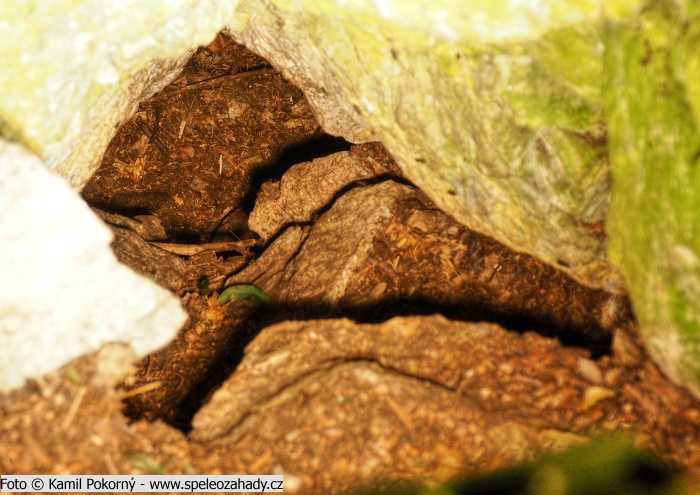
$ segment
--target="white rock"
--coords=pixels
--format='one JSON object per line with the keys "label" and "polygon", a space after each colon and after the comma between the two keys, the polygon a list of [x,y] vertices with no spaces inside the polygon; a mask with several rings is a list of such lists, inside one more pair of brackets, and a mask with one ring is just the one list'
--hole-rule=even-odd
{"label": "white rock", "polygon": [[47,170],[41,160],[17,145],[0,139],[0,391],[21,385],[27,377],[40,376],[83,354],[98,350],[106,342],[128,342],[138,355],[143,355],[167,344],[185,321],[186,315],[175,296],[117,262],[109,246],[112,234],[92,213],[79,196],[64,181]]}

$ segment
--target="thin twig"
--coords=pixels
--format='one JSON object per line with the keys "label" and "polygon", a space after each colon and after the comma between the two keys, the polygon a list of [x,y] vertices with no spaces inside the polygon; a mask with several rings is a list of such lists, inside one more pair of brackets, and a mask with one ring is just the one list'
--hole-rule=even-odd
{"label": "thin twig", "polygon": [[158,389],[162,386],[162,381],[154,381],[143,385],[125,392],[121,394],[121,400],[128,398]]}
{"label": "thin twig", "polygon": [[256,242],[253,238],[245,241],[216,242],[200,244],[187,244],[171,243],[151,242],[150,244],[160,248],[171,253],[182,256],[191,256],[204,251],[224,252],[229,251],[234,251],[243,254],[247,254],[250,249]]}
{"label": "thin twig", "polygon": [[61,425],[61,428],[64,432],[69,427],[73,420],[82,401],[87,390],[86,386],[81,386],[78,391],[70,407],[68,412]]}

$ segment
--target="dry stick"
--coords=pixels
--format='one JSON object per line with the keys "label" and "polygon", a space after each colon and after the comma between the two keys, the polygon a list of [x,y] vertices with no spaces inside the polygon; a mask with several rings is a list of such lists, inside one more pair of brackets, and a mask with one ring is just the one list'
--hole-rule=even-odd
{"label": "dry stick", "polygon": [[87,390],[86,386],[81,386],[76,394],[73,401],[70,406],[67,414],[61,424],[61,429],[65,432],[72,422],[77,412],[78,408],[84,397]]}
{"label": "dry stick", "polygon": [[150,244],[177,255],[186,256],[191,256],[200,252],[209,250],[214,252],[235,251],[241,254],[245,254],[255,242],[253,239],[245,241],[219,242],[200,244],[184,244],[172,243],[150,242]]}
{"label": "dry stick", "polygon": [[172,96],[200,89],[214,84],[225,78],[242,79],[258,75],[271,74],[276,74],[280,72],[273,68],[265,68],[251,71],[240,72],[232,74],[228,74],[216,77],[195,83],[173,90],[165,92],[161,92],[147,100],[148,103],[170,98]]}
{"label": "dry stick", "polygon": [[150,382],[136,388],[127,391],[121,394],[120,399],[123,400],[129,398],[155,390],[162,386],[162,381],[153,381],[155,382]]}
{"label": "dry stick", "polygon": [[151,136],[149,138],[149,144],[155,144],[167,160],[169,157],[169,150],[167,146],[163,141],[158,134],[160,123],[161,111],[159,105],[154,107],[155,118]]}

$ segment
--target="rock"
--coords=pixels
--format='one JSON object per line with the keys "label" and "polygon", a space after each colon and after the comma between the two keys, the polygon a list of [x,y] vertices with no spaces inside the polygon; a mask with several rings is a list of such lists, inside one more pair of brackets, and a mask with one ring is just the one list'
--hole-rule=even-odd
{"label": "rock", "polygon": [[275,288],[280,303],[311,307],[337,305],[347,294],[349,285],[366,262],[375,239],[389,225],[398,205],[396,199],[402,193],[410,193],[410,189],[390,181],[371,187],[354,189],[337,200],[326,215],[322,215],[315,223],[309,235],[292,261],[287,263],[282,277]]}
{"label": "rock", "polygon": [[119,262],[129,267],[138,273],[152,280],[161,286],[175,292],[187,286],[187,264],[181,258],[148,243],[134,231],[113,226],[112,231],[115,237],[112,248]]}
{"label": "rock", "polygon": [[670,8],[663,2],[637,16],[618,23],[606,33],[606,109],[609,115],[610,153],[614,182],[609,224],[611,254],[626,276],[645,343],[651,356],[673,381],[685,384],[700,398],[700,194],[700,176],[697,171],[700,142],[700,84],[700,57],[696,49],[700,34],[697,5],[686,5]]}
{"label": "rock", "polygon": [[[205,443],[208,454],[221,459],[221,470],[236,470],[247,458],[260,459],[261,465],[288,465],[292,459],[297,471],[284,474],[301,477],[308,493],[336,493],[340,487],[392,477],[444,480],[455,475],[514,464],[542,448],[561,448],[582,442],[584,437],[555,423],[540,427],[537,419],[567,404],[567,414],[586,414],[582,395],[588,383],[574,372],[580,351],[560,348],[556,341],[535,335],[520,335],[491,324],[453,323],[440,316],[396,318],[377,325],[358,325],[346,319],[281,323],[264,329],[248,347],[242,364],[195,417],[190,438]],[[524,387],[548,401],[514,402],[508,396]],[[551,355],[552,362],[529,363],[528,356],[537,349],[537,355]],[[488,390],[489,377],[498,374],[502,390]],[[512,365],[506,377],[497,369],[502,362]],[[560,379],[572,386],[561,392]],[[560,369],[565,361],[569,371]]]}
{"label": "rock", "polygon": [[134,232],[142,239],[146,241],[163,241],[167,239],[167,235],[160,219],[155,215],[136,215],[133,219],[122,215],[106,212],[92,207],[93,212],[106,223],[114,227],[121,227],[126,228]]}
{"label": "rock", "polygon": [[528,14],[516,15],[511,5],[498,1],[492,10],[479,3],[464,9],[443,4],[429,6],[423,18],[410,16],[413,8],[404,4],[388,11],[369,6],[337,11],[331,16],[321,3],[312,2],[302,10],[285,4],[246,2],[240,10],[255,18],[254,23],[241,16],[227,28],[232,36],[272,62],[288,78],[303,89],[325,130],[354,142],[380,140],[395,157],[405,175],[443,209],[470,228],[490,236],[519,251],[532,254],[592,286],[623,293],[624,283],[607,262],[602,231],[608,206],[609,178],[600,84],[602,73],[601,4],[582,6],[565,5],[555,11],[522,6]]}
{"label": "rock", "polygon": [[[392,158],[387,156],[381,145],[355,145],[350,152],[340,152],[292,166],[278,182],[264,183],[256,198],[256,204],[261,205],[254,209],[249,218],[248,225],[266,243],[284,227],[290,224],[311,222],[320,211],[331,203],[334,198],[345,189],[362,180],[401,176],[398,168]],[[361,158],[369,154],[369,158],[364,160]]]}
{"label": "rock", "polygon": [[[443,311],[465,319],[498,321],[511,328],[533,328],[558,334],[565,339],[599,343],[608,341],[613,330],[631,318],[628,300],[599,289],[593,290],[534,258],[513,251],[489,238],[470,231],[437,209],[422,192],[390,180],[350,189],[323,212],[311,227],[293,224],[276,237],[259,259],[228,280],[226,285],[255,283],[278,304],[320,316],[343,311],[356,311],[358,318],[366,319],[371,315]],[[258,200],[252,215],[256,225],[266,226],[267,232],[275,232],[285,220],[292,221],[296,211],[308,205],[304,200],[264,194]],[[297,174],[294,168],[281,178],[285,189],[292,191],[303,187],[309,176]],[[335,165],[339,158],[328,157],[309,164],[319,168]]]}
{"label": "rock", "polygon": [[185,315],[175,296],[119,264],[110,249],[111,233],[91,212],[75,191],[57,176],[47,171],[42,162],[18,145],[0,141],[0,242],[3,251],[0,257],[0,348],[0,390],[7,390],[22,384],[26,378],[40,376],[83,354],[95,351],[108,342],[128,343],[140,357],[166,344],[184,322]]}

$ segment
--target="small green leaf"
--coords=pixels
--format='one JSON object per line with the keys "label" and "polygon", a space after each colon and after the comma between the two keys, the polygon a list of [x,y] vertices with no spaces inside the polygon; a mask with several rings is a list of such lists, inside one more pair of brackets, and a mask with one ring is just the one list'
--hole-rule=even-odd
{"label": "small green leaf", "polygon": [[130,452],[127,456],[128,460],[132,466],[146,470],[151,472],[155,474],[163,474],[164,470],[156,461],[146,454],[142,452]]}
{"label": "small green leaf", "polygon": [[77,369],[73,366],[69,366],[66,371],[66,374],[69,381],[74,385],[79,385],[81,382],[81,378],[80,374]]}
{"label": "small green leaf", "polygon": [[232,285],[227,287],[222,291],[217,300],[219,304],[223,304],[227,302],[232,302],[245,300],[249,300],[257,305],[269,309],[274,306],[272,299],[256,286],[247,284],[241,284],[239,285]]}

